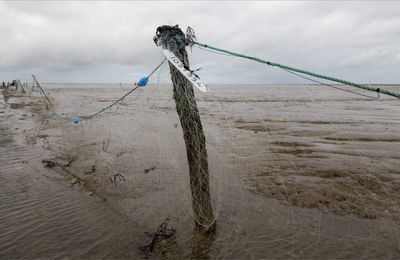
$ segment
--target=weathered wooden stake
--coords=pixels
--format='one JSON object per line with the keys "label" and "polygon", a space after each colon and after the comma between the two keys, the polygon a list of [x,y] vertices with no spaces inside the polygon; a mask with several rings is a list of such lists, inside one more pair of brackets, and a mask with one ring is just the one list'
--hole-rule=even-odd
{"label": "weathered wooden stake", "polygon": [[[52,106],[52,104],[50,100],[39,83],[35,76],[35,75],[32,74],[32,79],[33,77],[34,83],[35,81],[37,85],[47,101],[50,106]],[[46,107],[47,109],[47,104]]]}
{"label": "weathered wooden stake", "polygon": [[[207,155],[206,142],[199,113],[194,94],[193,85],[169,62],[172,83],[173,81],[173,95],[183,132],[186,149],[189,168],[190,182],[192,201],[192,206],[194,214],[196,226],[201,230],[206,230],[210,232],[215,232],[215,222],[211,204],[209,182],[208,159]],[[188,56],[185,47],[187,45],[182,43],[182,39],[186,39],[184,33],[176,26],[162,26],[157,29],[157,36],[163,47],[170,49],[183,63],[187,69],[189,66]]]}

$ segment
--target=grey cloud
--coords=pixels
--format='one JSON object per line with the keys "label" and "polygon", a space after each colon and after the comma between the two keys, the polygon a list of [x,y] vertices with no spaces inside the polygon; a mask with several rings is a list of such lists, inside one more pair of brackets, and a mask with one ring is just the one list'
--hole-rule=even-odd
{"label": "grey cloud", "polygon": [[[0,2],[0,79],[9,80],[16,77],[28,80],[31,72],[39,73],[46,81],[63,82],[113,82],[130,81],[146,73],[162,59],[161,51],[151,42],[156,28],[164,24],[179,24],[183,30],[189,25],[195,29],[199,41],[283,63],[359,82],[382,83],[399,83],[398,70],[400,63],[400,3],[395,2],[219,2],[31,2]],[[262,65],[235,58],[218,55],[193,48],[190,58],[193,65],[203,64],[201,75],[206,83],[256,83],[291,82],[293,77]]]}

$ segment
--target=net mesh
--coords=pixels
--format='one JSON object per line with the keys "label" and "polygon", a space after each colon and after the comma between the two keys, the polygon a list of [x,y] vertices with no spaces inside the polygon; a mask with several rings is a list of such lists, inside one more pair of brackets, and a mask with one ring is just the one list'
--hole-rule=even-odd
{"label": "net mesh", "polygon": [[[399,256],[399,193],[400,189],[398,147],[398,101],[385,96],[375,100],[318,84],[274,68],[266,68],[265,72],[273,82],[286,82],[289,76],[294,85],[210,85],[207,93],[201,93],[189,88],[182,92],[191,100],[195,94],[196,101],[186,105],[199,112],[202,121],[192,131],[204,132],[207,151],[210,194],[213,216],[217,223],[215,235],[195,232],[193,219],[204,212],[194,213],[188,157],[182,124],[177,113],[173,87],[169,81],[170,75],[177,72],[164,64],[147,87],[128,97],[117,106],[91,120],[83,121],[78,125],[48,117],[40,127],[41,133],[47,135],[42,144],[52,152],[56,161],[83,181],[82,189],[94,191],[98,197],[104,198],[105,210],[115,213],[115,228],[123,227],[116,237],[108,238],[107,243],[114,248],[113,257],[138,257],[144,254],[132,247],[147,244],[150,240],[143,232],[154,232],[168,217],[170,225],[175,231],[173,236],[157,242],[149,257],[237,258],[288,257],[311,258],[346,258],[395,258]],[[94,111],[115,100],[134,85],[100,85],[45,85],[57,110],[70,117],[75,113],[85,114]],[[194,63],[215,59],[214,53],[197,54],[193,50]],[[209,70],[217,70],[217,66],[210,62],[206,69],[198,73],[206,82]],[[242,62],[221,56],[228,63],[239,67]],[[251,63],[244,63],[248,67],[259,68]],[[196,152],[200,153],[205,147],[198,147]],[[190,121],[198,120],[188,115]]]}

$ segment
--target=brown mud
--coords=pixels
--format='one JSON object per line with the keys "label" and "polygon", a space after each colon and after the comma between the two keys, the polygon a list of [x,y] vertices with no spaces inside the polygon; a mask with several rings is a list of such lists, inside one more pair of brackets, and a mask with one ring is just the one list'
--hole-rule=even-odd
{"label": "brown mud", "polygon": [[73,125],[70,120],[73,116],[93,113],[125,92],[117,86],[92,86],[48,85],[47,89],[57,112],[67,119],[61,119],[45,109],[42,98],[7,95],[8,106],[1,109],[1,172],[2,184],[1,229],[6,231],[0,237],[0,256],[8,258],[53,257],[98,258],[136,258],[145,256],[138,248],[150,242],[144,232],[154,232],[167,217],[175,233],[173,237],[158,242],[149,258],[174,258],[179,257],[208,258],[400,258],[400,175],[398,127],[398,101],[388,98],[372,101],[330,90],[324,92],[326,96],[309,97],[316,86],[304,86],[306,95],[294,86],[251,86],[244,92],[241,86],[222,87],[214,86],[206,95],[196,94],[205,130],[210,161],[210,177],[213,205],[217,220],[217,233],[212,237],[194,232],[186,156],[181,130],[169,86],[150,86],[129,97],[119,106],[93,119]]}

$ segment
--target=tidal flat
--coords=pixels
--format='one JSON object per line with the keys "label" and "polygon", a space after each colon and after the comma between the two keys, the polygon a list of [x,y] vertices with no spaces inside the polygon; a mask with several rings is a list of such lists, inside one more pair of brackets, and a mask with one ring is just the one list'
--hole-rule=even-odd
{"label": "tidal flat", "polygon": [[[103,84],[42,84],[55,107],[47,107],[44,99],[35,91],[24,94],[7,89],[1,89],[4,98],[0,103],[0,258],[101,258],[112,259],[144,258],[144,253],[139,249],[151,241],[151,235],[167,218],[169,227],[174,230],[173,236],[157,242],[149,258],[333,258],[400,258],[400,102],[394,98],[382,96],[377,100],[316,85],[210,85],[207,93],[195,93],[206,137],[209,163],[212,204],[218,227],[214,235],[197,234],[194,228],[185,144],[170,85],[150,85],[135,92],[116,106],[93,118],[73,123],[71,119],[93,113],[110,104],[131,89],[133,85]],[[384,86],[390,90],[400,91],[400,87]]]}

